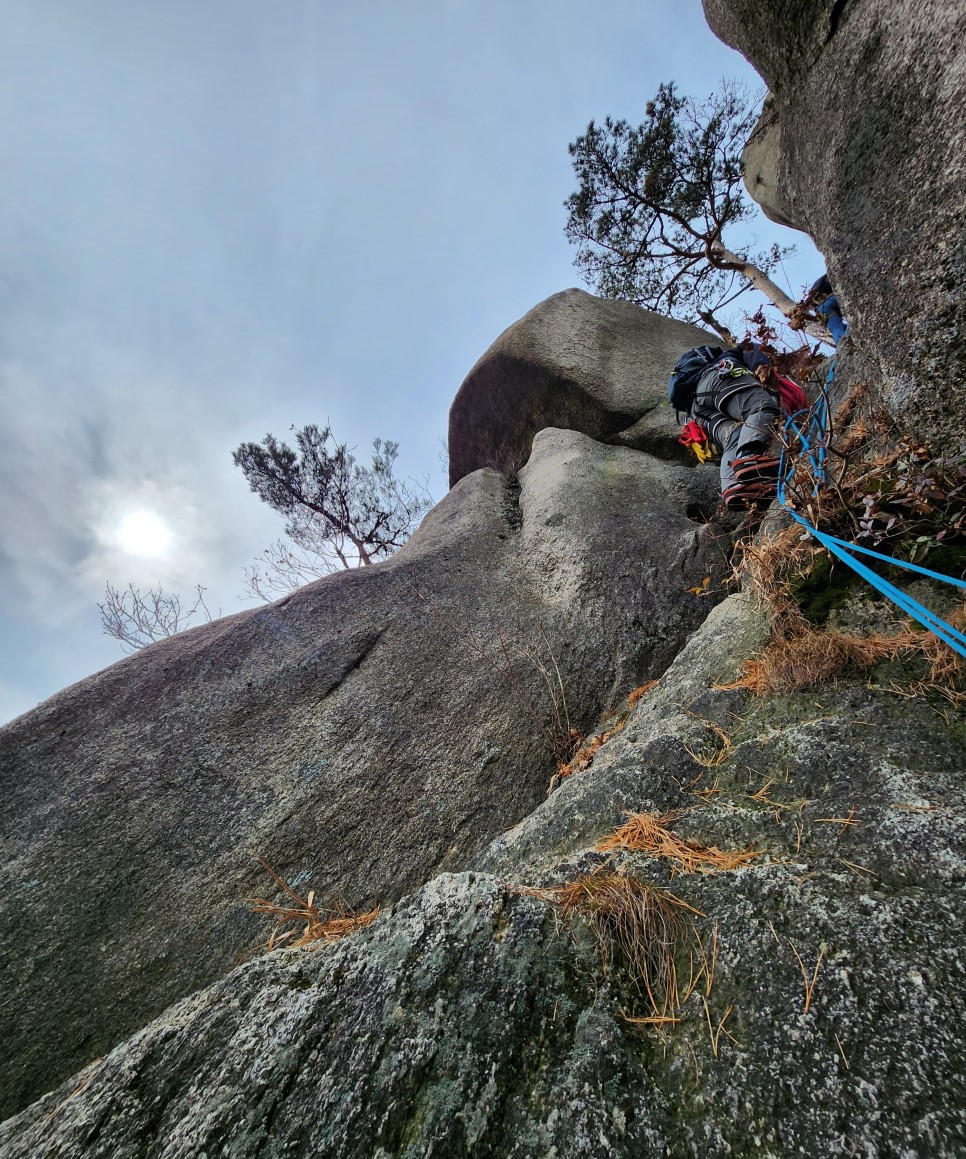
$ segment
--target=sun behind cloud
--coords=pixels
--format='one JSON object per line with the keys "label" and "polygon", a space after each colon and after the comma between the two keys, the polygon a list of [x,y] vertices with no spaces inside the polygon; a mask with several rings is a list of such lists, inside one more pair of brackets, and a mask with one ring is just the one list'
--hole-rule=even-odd
{"label": "sun behind cloud", "polygon": [[160,517],[149,511],[139,510],[124,516],[117,530],[117,541],[120,548],[128,554],[151,557],[159,557],[166,554],[173,538],[172,532]]}

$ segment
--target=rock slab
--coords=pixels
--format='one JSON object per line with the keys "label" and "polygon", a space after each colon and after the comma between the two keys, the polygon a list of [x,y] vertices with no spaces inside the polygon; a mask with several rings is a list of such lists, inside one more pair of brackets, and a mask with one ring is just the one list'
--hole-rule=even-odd
{"label": "rock slab", "polygon": [[632,303],[598,298],[578,289],[570,289],[546,299],[498,337],[465,378],[450,408],[448,444],[451,486],[472,471],[485,467],[515,472],[527,461],[534,434],[546,427],[570,428],[604,442],[661,407],[659,420],[668,437],[679,429],[667,399],[667,380],[680,355],[690,347],[720,339],[699,328],[644,310]]}
{"label": "rock slab", "polygon": [[435,508],[403,551],[380,566],[328,577],[272,605],[218,621],[156,644],[55,697],[0,731],[0,803],[5,853],[0,896],[0,986],[16,998],[0,1008],[2,1114],[10,1114],[131,1034],[173,1002],[222,977],[267,933],[244,904],[271,886],[255,859],[260,854],[302,892],[360,907],[394,901],[442,871],[459,869],[497,834],[522,818],[543,798],[556,762],[549,741],[561,739],[560,688],[565,690],[572,728],[585,729],[640,681],[660,673],[705,615],[708,603],[687,590],[726,572],[726,555],[711,528],[686,514],[715,506],[715,472],[665,463],[629,448],[604,446],[577,432],[547,429],[538,434],[529,463],[513,483],[491,469],[470,474]]}
{"label": "rock slab", "polygon": [[[0,1129],[2,1159],[230,1156],[539,1156],[656,1159],[665,1156],[960,1156],[966,1134],[962,1073],[966,1062],[966,781],[966,725],[960,712],[937,728],[934,708],[848,679],[812,694],[748,701],[746,693],[711,686],[736,675],[744,654],[759,647],[767,631],[760,612],[743,596],[719,606],[586,772],[576,776],[476,859],[481,871],[440,875],[369,928],[333,947],[270,953],[174,1008]],[[605,969],[595,938],[581,918],[565,918],[518,886],[554,884],[597,869],[635,876],[688,901],[713,960],[668,1028],[632,1022],[650,1013],[646,997],[616,953]],[[623,820],[623,808],[677,813],[674,829],[686,840],[725,849],[758,848],[763,855],[738,872],[671,876],[669,863],[637,853],[605,857],[594,845]]]}
{"label": "rock slab", "polygon": [[966,246],[966,18],[962,5],[939,0],[822,0],[802,5],[756,0],[703,0],[711,29],[753,63],[772,92],[774,125],[768,132],[779,137],[773,187],[763,200],[811,235],[824,255],[857,344],[869,365],[872,383],[912,435],[943,445],[966,434]]}

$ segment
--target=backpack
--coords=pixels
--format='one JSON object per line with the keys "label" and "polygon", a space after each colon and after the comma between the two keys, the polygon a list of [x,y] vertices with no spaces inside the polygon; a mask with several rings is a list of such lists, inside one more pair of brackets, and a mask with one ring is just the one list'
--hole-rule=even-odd
{"label": "backpack", "polygon": [[688,413],[694,398],[699,378],[705,369],[714,361],[722,356],[723,352],[721,348],[709,345],[703,345],[689,350],[679,359],[670,377],[668,385],[669,400],[674,407],[676,413],[681,412]]}

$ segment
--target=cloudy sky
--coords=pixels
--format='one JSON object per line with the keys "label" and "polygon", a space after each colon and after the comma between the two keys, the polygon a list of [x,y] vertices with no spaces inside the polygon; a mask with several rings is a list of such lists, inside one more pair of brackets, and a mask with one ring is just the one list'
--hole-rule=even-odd
{"label": "cloudy sky", "polygon": [[[566,146],[596,117],[642,119],[644,103],[662,81],[674,79],[684,93],[705,96],[723,76],[758,81],[743,60],[712,37],[696,0],[170,0],[0,0],[0,721],[26,710],[58,689],[120,658],[119,644],[102,634],[97,606],[107,583],[163,584],[184,594],[203,583],[213,610],[239,610],[244,566],[281,533],[281,520],[252,494],[230,455],[239,442],[329,419],[340,437],[364,451],[377,434],[400,441],[403,472],[429,479],[436,498],[446,489],[440,454],[449,402],[468,369],[499,332],[548,295],[579,282],[563,232],[563,201],[575,186]],[[812,254],[785,265],[793,292],[822,272]],[[765,222],[760,237],[793,241]],[[133,535],[151,517],[155,533]]]}

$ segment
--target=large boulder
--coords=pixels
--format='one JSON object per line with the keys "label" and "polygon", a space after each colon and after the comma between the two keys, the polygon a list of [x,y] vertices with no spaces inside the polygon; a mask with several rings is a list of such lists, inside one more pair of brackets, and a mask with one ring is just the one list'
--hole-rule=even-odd
{"label": "large boulder", "polygon": [[526,463],[534,435],[547,426],[574,429],[604,442],[661,406],[659,424],[666,439],[678,428],[667,399],[667,380],[680,355],[692,346],[721,340],[699,328],[642,309],[630,302],[601,299],[577,289],[569,289],[545,300],[500,335],[474,366],[458,391],[450,409],[448,446],[451,485],[483,466],[511,472]]}
{"label": "large boulder", "polygon": [[[524,821],[477,856],[475,871],[439,877],[358,934],[334,947],[274,952],[182,1003],[0,1129],[3,1159],[210,1155],[255,1156],[628,1156],[915,1155],[955,1159],[966,1136],[966,1063],[966,821],[962,714],[849,680],[810,693],[752,701],[740,690],[722,688],[767,636],[767,621],[751,599],[735,596],[718,607],[588,770],[571,778]],[[705,951],[704,967],[671,1024],[634,1023],[651,1009],[603,924],[596,933],[517,887],[566,882],[592,870],[620,873],[670,891],[688,903]],[[602,854],[594,845],[624,820],[624,808],[675,814],[674,828],[683,840],[727,850],[755,847],[762,855],[737,871],[675,876],[670,862],[638,853]],[[694,967],[694,940],[678,949],[682,989]],[[640,927],[639,940],[669,933]]]}
{"label": "large boulder", "polygon": [[811,234],[825,257],[858,345],[884,400],[911,432],[938,441],[962,436],[966,422],[966,226],[966,77],[961,6],[942,0],[818,0],[807,5],[764,0],[704,0],[711,27],[756,67],[774,95],[768,132],[779,140],[775,182],[779,194],[766,193],[765,203],[780,202],[784,216]]}
{"label": "large boulder", "polygon": [[0,731],[3,830],[7,836],[0,900],[0,961],[3,1112],[10,1113],[142,1026],[168,1005],[228,972],[267,932],[244,903],[272,886],[254,860],[259,853],[303,891],[361,906],[393,901],[442,871],[459,868],[495,835],[526,816],[544,796],[567,722],[582,730],[635,685],[663,670],[706,613],[708,602],[687,591],[728,568],[712,528],[687,516],[715,505],[716,471],[671,465],[629,448],[604,446],[575,431],[541,431],[517,483],[487,469],[466,476],[430,514],[406,548],[383,565],[328,577],[268,606],[239,614],[158,643],[58,695]]}
{"label": "large boulder", "polygon": [[765,99],[759,120],[742,153],[743,177],[747,190],[768,218],[777,224],[800,230],[805,228],[796,220],[794,206],[787,197],[784,184],[781,178],[781,128],[775,107],[774,98],[769,94]]}

